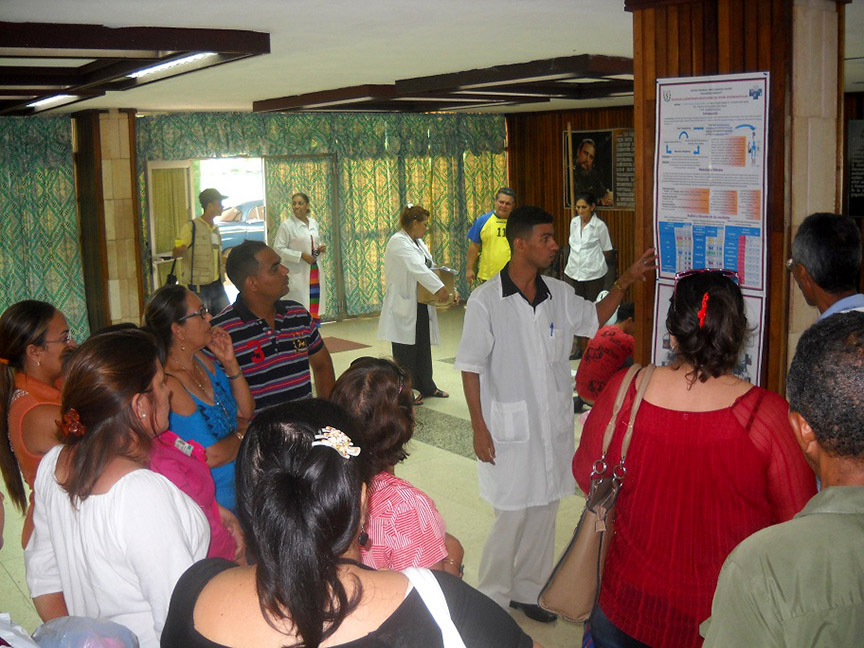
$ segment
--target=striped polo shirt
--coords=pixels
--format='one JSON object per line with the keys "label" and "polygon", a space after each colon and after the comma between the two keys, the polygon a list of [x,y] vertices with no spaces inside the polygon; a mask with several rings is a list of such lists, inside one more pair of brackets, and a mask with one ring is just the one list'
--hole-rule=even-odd
{"label": "striped polo shirt", "polygon": [[259,318],[249,310],[238,295],[237,300],[212,320],[213,325],[218,325],[228,332],[232,340],[236,357],[254,397],[256,413],[268,407],[290,401],[311,397],[312,391],[309,356],[318,352],[323,346],[323,342],[307,310],[298,302],[287,300],[276,301],[275,330],[270,328],[266,320]]}

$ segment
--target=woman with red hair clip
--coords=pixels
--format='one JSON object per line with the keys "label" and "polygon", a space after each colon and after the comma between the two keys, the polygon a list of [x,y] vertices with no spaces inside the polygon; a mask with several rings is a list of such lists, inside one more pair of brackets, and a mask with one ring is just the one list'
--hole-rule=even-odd
{"label": "woman with red hair clip", "polygon": [[[599,601],[589,622],[596,648],[645,646],[685,648],[702,646],[698,625],[710,616],[712,597],[724,558],[739,542],[757,530],[793,518],[816,491],[814,476],[799,450],[787,419],[788,405],[784,399],[735,375],[748,332],[744,301],[733,270],[696,270],[678,274],[666,322],[674,357],[673,363],[654,370],[638,411],[626,461],[626,472],[616,506],[614,531],[604,569]],[[610,381],[589,415],[573,463],[573,472],[582,490],[588,493],[593,463],[601,458],[603,437],[624,371]],[[639,374],[630,386],[616,422],[615,432],[605,461],[608,466],[617,466],[634,396],[643,376]]]}

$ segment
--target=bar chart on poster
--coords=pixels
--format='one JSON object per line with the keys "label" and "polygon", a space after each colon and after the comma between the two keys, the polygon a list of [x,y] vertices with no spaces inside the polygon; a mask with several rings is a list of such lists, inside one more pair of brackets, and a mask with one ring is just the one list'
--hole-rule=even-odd
{"label": "bar chart on poster", "polygon": [[658,255],[658,285],[655,293],[654,360],[662,362],[669,355],[662,351],[667,306],[676,273],[696,268],[735,270],[748,306],[748,319],[755,316],[754,344],[748,349],[739,373],[758,383],[761,364],[761,330],[764,320],[768,242],[765,227],[768,125],[768,72],[657,80],[654,203],[655,248]]}

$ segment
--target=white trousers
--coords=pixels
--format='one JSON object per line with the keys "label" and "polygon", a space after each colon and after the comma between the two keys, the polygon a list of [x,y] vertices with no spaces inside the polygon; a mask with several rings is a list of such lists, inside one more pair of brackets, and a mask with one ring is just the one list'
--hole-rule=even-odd
{"label": "white trousers", "polygon": [[486,542],[480,562],[478,589],[502,607],[506,608],[510,600],[523,603],[536,604],[541,589],[551,573],[554,563],[555,520],[559,504],[557,500],[549,504],[517,510],[495,510],[495,520]]}

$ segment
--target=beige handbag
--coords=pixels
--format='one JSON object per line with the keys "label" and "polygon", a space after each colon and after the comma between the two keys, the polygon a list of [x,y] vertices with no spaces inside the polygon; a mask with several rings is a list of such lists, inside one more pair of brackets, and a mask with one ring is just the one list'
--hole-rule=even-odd
{"label": "beige handbag", "polygon": [[609,422],[604,433],[602,455],[592,466],[591,484],[584,509],[572,538],[538,597],[538,603],[543,609],[557,614],[567,621],[583,622],[589,619],[598,601],[603,569],[613,529],[615,503],[626,473],[625,458],[630,442],[637,412],[654,369],[654,365],[648,365],[645,370],[631,409],[627,430],[622,441],[621,461],[610,470],[605,460],[614,432],[618,416],[628,390],[641,366],[634,364],[628,370],[620,385]]}

